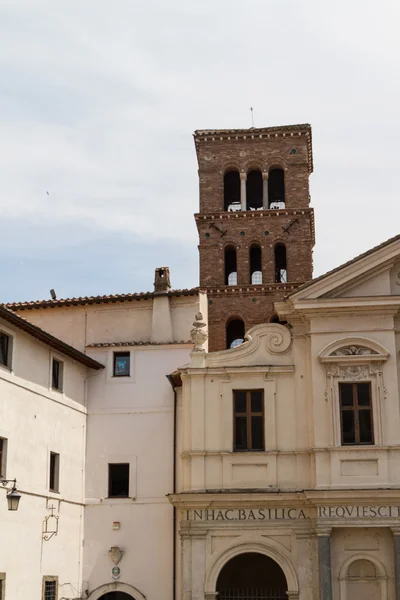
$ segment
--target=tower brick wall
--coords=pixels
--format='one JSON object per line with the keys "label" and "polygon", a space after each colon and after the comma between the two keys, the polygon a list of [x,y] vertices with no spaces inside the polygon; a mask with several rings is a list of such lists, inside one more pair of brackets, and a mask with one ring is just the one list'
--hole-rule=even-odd
{"label": "tower brick wall", "polygon": [[[314,220],[313,209],[309,207],[309,176],[312,171],[311,128],[308,124],[270,128],[241,130],[197,131],[194,135],[199,167],[200,212],[195,216],[199,236],[200,272],[200,287],[206,289],[209,300],[209,351],[226,349],[226,326],[230,319],[237,318],[243,319],[246,331],[256,324],[268,321],[274,314],[273,304],[312,277],[312,250],[314,243]],[[284,208],[272,209],[267,205],[258,209],[227,211],[224,206],[224,175],[231,170],[239,171],[242,186],[248,173],[253,170],[261,171],[264,181],[274,168],[280,168],[284,174]],[[287,283],[276,283],[275,265],[275,247],[278,242],[286,246]],[[261,250],[262,284],[252,285],[250,270],[250,246],[257,243]],[[228,246],[236,249],[237,281],[236,285],[226,285],[225,274],[225,250]]]}

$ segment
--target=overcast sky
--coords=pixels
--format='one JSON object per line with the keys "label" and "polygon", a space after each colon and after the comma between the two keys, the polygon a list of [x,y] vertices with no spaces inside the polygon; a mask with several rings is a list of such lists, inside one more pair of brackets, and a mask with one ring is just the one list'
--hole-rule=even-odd
{"label": "overcast sky", "polygon": [[311,177],[311,192],[316,221],[315,277],[399,232],[400,81],[399,0],[255,0],[17,0],[0,0],[0,302],[49,297],[49,288],[55,288],[59,297],[152,290],[154,267],[169,265],[174,288],[198,285],[197,235],[193,215],[198,206],[197,165],[192,135],[197,128],[239,128],[252,126],[249,107],[254,105],[256,127],[311,122],[313,129],[314,173]]}

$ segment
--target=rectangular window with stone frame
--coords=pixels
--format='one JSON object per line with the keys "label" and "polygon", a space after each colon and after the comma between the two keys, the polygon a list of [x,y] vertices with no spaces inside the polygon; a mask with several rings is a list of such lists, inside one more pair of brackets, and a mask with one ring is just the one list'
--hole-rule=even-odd
{"label": "rectangular window with stone frame", "polygon": [[264,451],[265,446],[264,439],[264,397],[263,390],[233,390],[233,410],[234,414],[233,433],[233,449],[235,452],[252,451]]}
{"label": "rectangular window with stone frame", "polygon": [[342,445],[370,445],[374,444],[373,418],[372,409],[371,382],[358,382],[356,383],[339,383],[339,390],[341,421],[341,441]]}
{"label": "rectangular window with stone frame", "polygon": [[58,600],[58,576],[43,576],[42,596],[42,600]]}
{"label": "rectangular window with stone frame", "polygon": [[6,574],[4,573],[0,573],[0,600],[5,600],[5,590],[6,578]]}

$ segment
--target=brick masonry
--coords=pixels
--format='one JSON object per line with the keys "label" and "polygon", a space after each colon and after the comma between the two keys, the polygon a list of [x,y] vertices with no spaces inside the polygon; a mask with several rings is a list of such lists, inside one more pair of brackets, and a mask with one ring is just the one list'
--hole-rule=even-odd
{"label": "brick masonry", "polygon": [[[206,132],[202,131],[194,133],[199,166],[200,196],[200,213],[195,215],[199,236],[200,270],[200,287],[207,290],[209,301],[209,351],[226,349],[226,324],[231,318],[238,317],[243,319],[246,331],[256,324],[269,321],[274,312],[273,303],[279,300],[312,277],[312,250],[314,243],[314,220],[313,211],[309,206],[309,175],[312,170],[311,128],[308,124],[275,128]],[[229,212],[224,211],[223,185],[225,173],[232,168],[244,173],[256,168],[264,172],[277,167],[284,169],[285,179],[285,209]],[[283,242],[286,247],[288,284],[274,283],[274,247],[277,242]],[[249,247],[254,243],[261,245],[263,285],[250,285]],[[236,247],[238,280],[236,286],[225,286],[224,252],[227,245]],[[283,229],[293,222],[288,232]]]}

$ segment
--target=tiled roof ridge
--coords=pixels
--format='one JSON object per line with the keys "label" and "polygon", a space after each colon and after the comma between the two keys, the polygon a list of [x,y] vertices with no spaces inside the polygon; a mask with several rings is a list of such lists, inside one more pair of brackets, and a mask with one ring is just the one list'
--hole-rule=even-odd
{"label": "tiled roof ridge", "polygon": [[[149,299],[161,294],[149,291],[145,292],[91,296],[64,298],[54,300],[49,299],[8,303],[4,306],[11,310],[18,310],[49,307],[54,307],[76,305],[97,304],[111,302]],[[197,295],[200,291],[198,287],[193,288],[170,290],[164,293],[166,296],[172,296]]]}
{"label": "tiled roof ridge", "polygon": [[189,340],[182,340],[180,341],[156,342],[146,341],[114,342],[100,342],[88,344],[86,347],[89,348],[116,347],[139,346],[150,346],[173,345],[187,345],[189,344],[193,345],[193,342]]}
{"label": "tiled roof ridge", "polygon": [[341,270],[353,264],[379,250],[399,240],[400,240],[400,234],[396,234],[398,235],[392,237],[362,253],[345,262],[329,271],[301,285],[294,293],[285,297],[290,297],[320,281]]}
{"label": "tiled roof ridge", "polygon": [[0,304],[0,317],[47,345],[61,353],[86,366],[97,370],[105,368],[103,367],[105,366],[80,351],[52,335],[8,308],[5,304]]}

